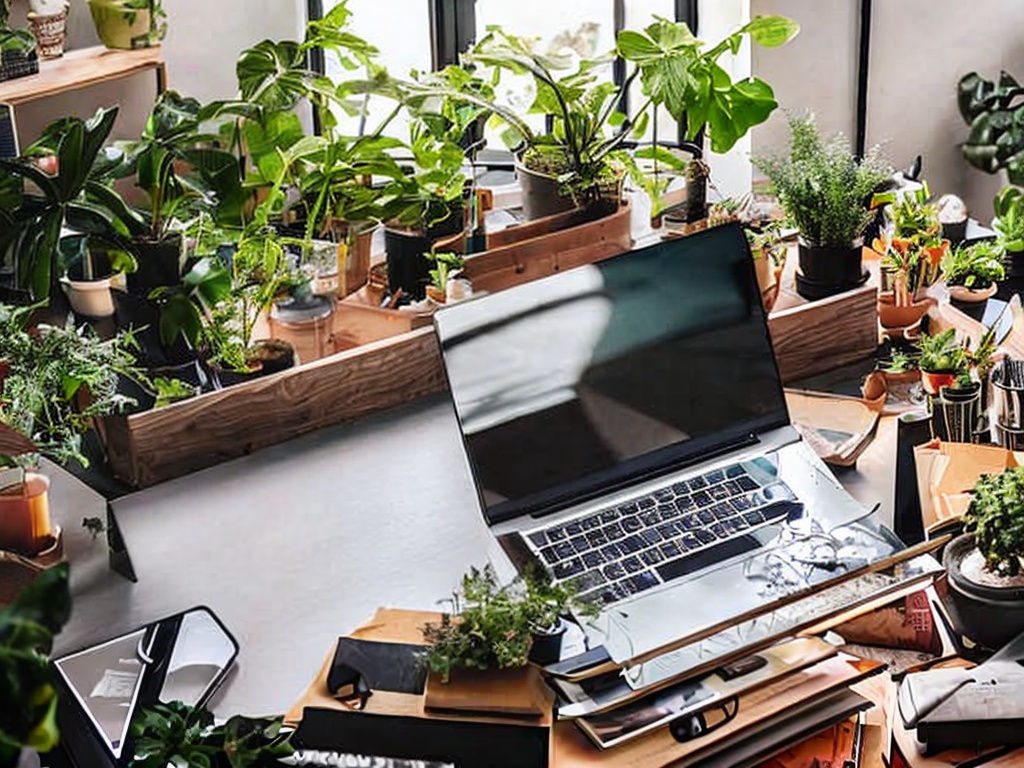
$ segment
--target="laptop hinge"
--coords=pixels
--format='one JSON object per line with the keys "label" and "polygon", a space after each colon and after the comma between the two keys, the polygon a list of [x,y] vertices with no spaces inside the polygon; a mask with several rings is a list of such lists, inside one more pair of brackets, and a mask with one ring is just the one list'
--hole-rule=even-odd
{"label": "laptop hinge", "polygon": [[571,496],[558,498],[528,513],[533,518],[541,518],[575,505],[617,492],[621,490],[707,461],[757,444],[761,441],[755,433],[748,433],[742,437],[716,445],[679,461],[631,474],[592,491],[584,491]]}

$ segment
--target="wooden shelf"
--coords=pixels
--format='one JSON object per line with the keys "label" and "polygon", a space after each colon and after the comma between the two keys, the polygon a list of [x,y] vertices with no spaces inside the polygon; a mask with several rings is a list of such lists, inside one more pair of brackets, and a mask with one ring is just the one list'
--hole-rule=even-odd
{"label": "wooden shelf", "polygon": [[165,66],[161,47],[132,50],[112,50],[99,46],[69,51],[62,58],[41,61],[39,74],[7,81],[0,82],[0,102],[13,106],[149,70],[156,70],[158,92],[164,90]]}

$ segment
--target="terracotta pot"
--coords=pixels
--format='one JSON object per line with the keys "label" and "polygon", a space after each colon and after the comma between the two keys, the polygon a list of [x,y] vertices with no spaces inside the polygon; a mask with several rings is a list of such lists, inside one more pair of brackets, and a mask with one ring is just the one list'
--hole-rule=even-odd
{"label": "terracotta pot", "polygon": [[953,373],[941,372],[931,372],[922,370],[920,373],[923,387],[928,394],[935,396],[939,395],[941,387],[950,386],[955,382],[957,376]]}
{"label": "terracotta pot", "polygon": [[27,471],[24,484],[20,493],[8,495],[0,494],[0,549],[10,550],[30,557],[34,556],[53,544],[53,530],[50,518],[48,499],[49,480],[45,475]]}
{"label": "terracotta pot", "polygon": [[964,303],[981,303],[994,296],[997,290],[997,285],[994,282],[985,288],[976,289],[958,285],[954,286],[949,286],[949,296],[952,301]]}
{"label": "terracotta pot", "polygon": [[880,293],[878,299],[878,310],[880,323],[884,328],[891,329],[909,328],[919,322],[926,313],[931,303],[928,299],[914,301],[908,306],[896,306],[893,293],[888,293]]}

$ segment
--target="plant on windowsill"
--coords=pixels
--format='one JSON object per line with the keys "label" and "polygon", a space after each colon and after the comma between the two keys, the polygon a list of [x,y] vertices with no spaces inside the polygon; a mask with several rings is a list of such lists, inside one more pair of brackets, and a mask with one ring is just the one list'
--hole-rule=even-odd
{"label": "plant on windowsill", "polygon": [[949,289],[950,298],[954,301],[973,304],[983,303],[995,293],[998,282],[1005,278],[1005,270],[1001,258],[1003,251],[997,244],[991,241],[979,241],[955,248],[944,257],[941,263],[942,275]]}
{"label": "plant on windowsill", "polygon": [[1024,516],[1021,511],[1024,500],[1024,468],[1013,466],[996,475],[983,475],[974,487],[970,504],[963,518],[964,534],[948,544],[943,560],[948,575],[953,612],[965,634],[974,641],[989,649],[998,649],[1018,635],[1024,628],[1024,575],[1020,574],[1024,552]]}
{"label": "plant on windowsill", "polygon": [[[678,122],[687,117],[687,135],[691,142],[704,130],[715,152],[726,152],[753,126],[765,121],[777,105],[770,85],[755,77],[734,83],[717,60],[728,51],[736,52],[745,37],[762,46],[771,48],[786,43],[800,29],[795,22],[780,16],[757,17],[713,47],[705,48],[685,24],[658,18],[642,31],[624,30],[618,34],[615,52],[591,58],[559,54],[545,55],[536,51],[533,41],[494,27],[464,56],[464,65],[493,67],[497,78],[503,73],[532,76],[536,94],[527,112],[551,116],[551,131],[536,133],[510,105],[471,94],[460,94],[469,102],[486,108],[507,127],[501,138],[517,155],[527,217],[534,218],[576,206],[600,212],[618,200],[622,180],[627,172],[652,196],[656,213],[660,208],[664,180],[643,174],[631,156],[621,150],[626,140],[644,135],[652,113],[661,106]],[[601,69],[617,57],[633,67],[620,86],[601,80]],[[623,97],[638,80],[644,99],[632,121],[618,111]],[[657,136],[647,158],[676,168],[675,157],[657,145]],[[531,191],[534,181],[543,187],[544,202],[534,202]]]}
{"label": "plant on windowsill", "polygon": [[800,232],[799,251],[800,267],[797,277],[797,289],[801,296],[813,300],[843,292],[863,283],[868,277],[862,266],[862,237],[873,216],[868,207],[872,198],[887,182],[893,170],[882,158],[878,146],[872,147],[860,161],[851,152],[848,140],[840,133],[825,142],[819,134],[812,114],[802,116],[791,116],[789,122],[791,135],[788,155],[771,155],[755,158],[754,164],[762,170],[771,182],[782,206]]}

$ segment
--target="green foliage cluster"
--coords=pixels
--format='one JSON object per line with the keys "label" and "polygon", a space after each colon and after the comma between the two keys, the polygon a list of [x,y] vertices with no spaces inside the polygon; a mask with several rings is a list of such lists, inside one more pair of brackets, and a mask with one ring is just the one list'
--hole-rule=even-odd
{"label": "green foliage cluster", "polygon": [[252,718],[233,716],[223,725],[215,726],[213,716],[207,709],[188,706],[180,702],[172,702],[141,710],[132,722],[131,731],[134,741],[134,754],[128,763],[129,768],[263,768],[279,765],[278,758],[291,755],[293,750],[289,743],[289,736],[281,732],[283,718]]}
{"label": "green foliage cluster", "polygon": [[1020,99],[1024,90],[1013,76],[1003,70],[998,82],[990,81],[971,71],[959,81],[957,89],[958,108],[969,129],[968,137],[961,147],[968,164],[988,173],[995,173],[1004,167],[1012,184],[1024,184],[1024,104]]}
{"label": "green foliage cluster", "polygon": [[506,585],[500,585],[492,566],[488,565],[481,569],[474,567],[463,576],[460,586],[449,601],[452,608],[451,614],[446,613],[439,624],[428,624],[422,629],[429,646],[425,660],[430,670],[439,674],[446,682],[454,668],[480,669],[520,667],[527,663],[534,632],[551,628],[573,603],[574,592],[569,586],[552,584],[544,574],[531,573]]}
{"label": "green foliage cluster", "polygon": [[985,288],[995,282],[1003,280],[1005,276],[1005,269],[1002,262],[1002,249],[993,241],[978,241],[959,246],[949,251],[940,263],[943,276],[948,285],[959,285],[969,288]]}
{"label": "green foliage cluster", "polygon": [[871,148],[861,161],[852,154],[848,141],[841,133],[824,142],[818,131],[813,114],[790,116],[789,123],[791,135],[788,155],[770,155],[757,158],[754,162],[770,180],[784,209],[807,243],[814,246],[851,247],[863,234],[872,217],[868,205],[873,196],[892,174],[892,168],[884,160],[877,146]]}
{"label": "green foliage cluster", "polygon": [[132,350],[135,341],[129,333],[104,341],[87,329],[42,326],[32,334],[25,328],[33,307],[14,308],[0,303],[0,359],[8,364],[8,372],[1,385],[0,421],[30,438],[42,452],[61,462],[76,460],[86,466],[87,461],[81,452],[81,437],[89,429],[93,418],[121,411],[134,402],[117,391],[119,374],[141,380],[141,373],[135,368]]}
{"label": "green foliage cluster", "polygon": [[462,255],[452,252],[436,252],[423,255],[435,265],[429,272],[432,285],[442,291],[446,290],[449,278],[464,267],[465,259]]}
{"label": "green foliage cluster", "polygon": [[955,328],[950,328],[936,335],[922,334],[917,343],[917,348],[919,353],[918,366],[921,370],[933,373],[959,373],[964,370],[967,365],[964,348],[957,339]]}
{"label": "green foliage cluster", "polygon": [[1021,569],[1021,559],[1024,555],[1024,467],[1012,467],[997,475],[983,475],[975,485],[969,507],[963,518],[965,532],[974,533],[976,545],[983,555],[988,569],[997,573],[1010,576],[1018,574]]}
{"label": "green foliage cluster", "polygon": [[1017,253],[1024,252],[1024,192],[1021,188],[1014,186],[1007,186],[1000,191],[994,199],[993,204],[995,215],[992,224],[997,233],[996,243],[1004,253]]}
{"label": "green foliage cluster", "polygon": [[57,696],[48,659],[54,637],[70,617],[71,603],[68,585],[68,567],[66,563],[45,571],[19,593],[11,604],[0,611],[0,701],[4,702],[0,710],[0,768],[13,768],[23,745],[45,752],[57,744],[58,738],[56,717]]}

